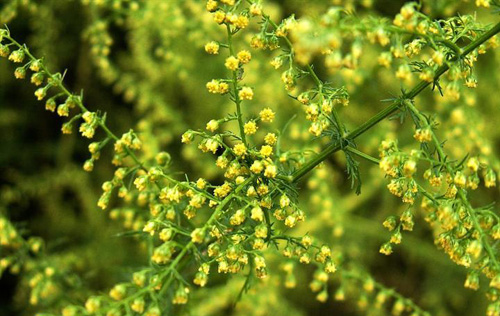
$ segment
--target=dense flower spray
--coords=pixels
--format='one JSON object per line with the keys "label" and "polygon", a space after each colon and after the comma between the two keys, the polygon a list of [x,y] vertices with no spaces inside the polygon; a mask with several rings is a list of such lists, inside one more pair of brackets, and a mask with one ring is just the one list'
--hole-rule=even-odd
{"label": "dense flower spray", "polygon": [[[124,1],[83,1],[95,22],[84,33],[91,46],[91,57],[103,81],[115,87],[127,101],[135,102],[143,117],[136,127],[118,135],[108,125],[113,116],[88,106],[83,93],[72,93],[65,82],[65,73],[52,72],[48,63],[15,39],[8,28],[0,30],[0,55],[15,65],[14,78],[27,79],[35,86],[34,97],[64,120],[62,134],[79,133],[91,141],[83,170],[93,172],[100,158],[110,152],[115,174],[102,184],[102,194],[95,203],[137,238],[148,262],[102,294],[85,291],[85,300],[63,296],[65,287],[80,283],[78,274],[59,269],[45,258],[44,241],[35,237],[25,237],[7,217],[0,213],[0,271],[28,272],[29,304],[47,308],[38,315],[160,315],[186,312],[180,305],[188,305],[204,287],[216,286],[225,275],[243,279],[237,299],[253,288],[278,282],[288,289],[303,286],[304,277],[296,278],[298,268],[309,271],[306,281],[318,302],[354,298],[359,311],[418,316],[431,315],[423,308],[369,274],[349,244],[340,242],[348,224],[342,222],[357,207],[340,202],[344,197],[331,192],[333,172],[327,162],[334,153],[342,152],[341,166],[356,195],[386,178],[388,191],[402,201],[402,210],[392,210],[382,224],[392,235],[376,250],[388,256],[406,241],[406,232],[415,230],[417,213],[429,224],[436,246],[445,252],[453,262],[468,269],[464,287],[479,290],[481,274],[489,281],[487,316],[500,315],[500,269],[496,240],[500,239],[500,219],[491,205],[477,206],[471,192],[496,186],[499,164],[484,136],[478,135],[463,149],[471,152],[452,152],[443,138],[462,133],[468,127],[463,109],[452,110],[445,124],[429,109],[423,110],[418,96],[429,87],[448,103],[463,99],[472,104],[471,90],[478,86],[475,67],[481,55],[498,46],[496,35],[500,30],[500,24],[484,26],[472,15],[456,15],[436,20],[416,2],[406,3],[392,19],[353,14],[354,2],[331,7],[319,16],[274,18],[273,6],[260,1],[208,0],[202,5],[195,0],[183,4]],[[169,10],[179,29],[188,29],[181,10],[191,10],[200,16],[193,20],[205,33],[194,33],[189,40],[196,41],[198,51],[216,70],[191,88],[221,108],[197,126],[179,123],[157,138],[155,132],[177,111],[154,93],[163,85],[154,65],[166,63],[179,69],[179,79],[189,79],[191,68],[161,45],[172,40],[174,30],[155,24],[151,31],[161,33],[157,44],[139,30],[148,15]],[[403,87],[399,95],[388,99],[383,109],[359,123],[350,111],[364,79],[368,78],[365,51],[372,49],[371,67],[396,77]],[[111,55],[113,41],[109,31],[113,19],[134,29],[130,49],[145,66],[139,71],[121,69]],[[402,147],[396,134],[375,138],[374,145],[365,147],[358,138],[388,118],[395,118],[411,133]],[[180,176],[172,154],[160,149],[169,143],[182,144],[183,158],[192,161],[192,172]],[[297,108],[302,124],[295,124],[270,98],[280,90],[286,97],[286,104]],[[363,161],[377,166],[371,181],[361,171]],[[499,8],[497,1],[475,1],[479,8]],[[269,76],[272,92],[258,73],[263,68]],[[367,153],[378,146],[379,158]],[[312,192],[309,201],[300,193],[307,190]],[[148,83],[133,83],[143,75]],[[13,4],[3,14],[16,11]],[[363,1],[362,7],[370,7],[370,1]],[[110,11],[109,19],[98,18]]]}

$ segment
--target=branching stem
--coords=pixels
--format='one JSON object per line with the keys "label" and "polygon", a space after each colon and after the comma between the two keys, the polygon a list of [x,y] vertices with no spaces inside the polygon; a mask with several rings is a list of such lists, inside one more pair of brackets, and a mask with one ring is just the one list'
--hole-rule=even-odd
{"label": "branching stem", "polygon": [[[400,108],[401,104],[401,100],[396,100],[389,106],[382,110],[357,128],[351,132],[347,134],[345,138],[350,140],[354,140],[365,132],[370,129],[381,121],[390,116]],[[323,161],[330,155],[342,149],[339,144],[332,144],[319,153],[318,155],[307,162],[300,168],[295,171],[292,175],[292,182],[296,182],[299,180]],[[460,58],[463,58],[486,41],[500,32],[500,23],[498,23],[463,49]],[[413,99],[421,92],[431,84],[431,82],[426,81],[422,81],[409,92],[403,95],[403,99]],[[438,80],[440,76],[446,72],[449,68],[449,64],[444,64],[437,69],[434,76],[434,83]]]}

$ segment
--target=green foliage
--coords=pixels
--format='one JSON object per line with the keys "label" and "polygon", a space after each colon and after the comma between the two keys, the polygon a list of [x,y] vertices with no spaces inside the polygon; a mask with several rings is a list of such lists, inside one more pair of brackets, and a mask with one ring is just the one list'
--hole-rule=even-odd
{"label": "green foliage", "polygon": [[[0,281],[12,290],[0,309],[6,315],[241,315],[311,315],[333,313],[345,315],[500,315],[500,267],[499,258],[500,220],[494,204],[498,196],[497,178],[500,168],[495,145],[498,141],[497,71],[500,2],[495,0],[395,2],[379,1],[255,1],[251,0],[165,1],[104,0],[60,1],[9,0],[0,6],[0,20],[8,25],[0,31],[1,80],[0,137],[3,145],[0,196]],[[47,116],[15,79],[31,79],[35,98],[58,117]],[[78,134],[93,141],[82,147]]]}

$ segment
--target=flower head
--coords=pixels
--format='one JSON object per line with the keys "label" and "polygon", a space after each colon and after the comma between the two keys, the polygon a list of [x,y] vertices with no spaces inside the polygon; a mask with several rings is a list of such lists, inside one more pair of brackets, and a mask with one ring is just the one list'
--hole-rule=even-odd
{"label": "flower head", "polygon": [[252,100],[254,95],[252,88],[248,87],[243,87],[239,92],[238,94],[240,99],[243,100]]}

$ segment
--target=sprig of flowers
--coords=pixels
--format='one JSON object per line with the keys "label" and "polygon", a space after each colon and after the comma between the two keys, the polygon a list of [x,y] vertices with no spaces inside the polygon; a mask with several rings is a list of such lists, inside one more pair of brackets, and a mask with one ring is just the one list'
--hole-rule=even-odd
{"label": "sprig of flowers", "polygon": [[[154,161],[142,162],[134,152],[141,149],[140,135],[131,130],[118,137],[106,127],[106,114],[90,111],[83,105],[83,96],[70,93],[63,83],[64,74],[49,72],[43,61],[34,57],[26,47],[13,39],[7,29],[0,32],[0,55],[23,65],[15,70],[15,78],[22,79],[32,70],[31,82],[39,87],[34,94],[38,100],[46,100],[46,108],[62,117],[70,117],[75,108],[79,111],[63,125],[62,133],[71,133],[73,124],[80,122],[79,131],[85,138],[92,138],[101,129],[107,138],[89,144],[90,159],[83,166],[89,172],[107,143],[114,143],[114,163],[117,167],[113,179],[104,183],[98,204],[102,209],[108,208],[114,189],[124,201],[138,206],[128,210],[113,209],[109,216],[117,218],[122,215],[130,228],[148,245],[149,267],[135,271],[131,281],[118,284],[106,295],[91,296],[83,306],[71,305],[62,310],[63,315],[80,315],[105,314],[109,316],[135,312],[153,316],[188,302],[193,283],[202,288],[209,282],[209,275],[214,268],[221,274],[247,273],[247,280],[265,278],[269,272],[264,250],[272,245],[281,250],[284,256],[304,264],[314,263],[316,270],[310,286],[320,302],[328,300],[327,285],[330,275],[341,269],[342,277],[361,281],[366,275],[342,268],[340,256],[327,244],[314,244],[310,236],[294,237],[287,231],[306,219],[306,213],[299,205],[296,183],[334,152],[343,150],[347,157],[349,175],[354,178],[358,177],[357,164],[352,155],[378,162],[356,149],[355,139],[395,112],[410,113],[417,126],[415,138],[423,143],[433,141],[436,154],[423,145],[420,153],[437,169],[448,174],[449,188],[443,198],[425,190],[412,179],[416,171],[418,155],[403,155],[393,143],[382,145],[384,156],[380,163],[388,175],[395,178],[388,188],[411,205],[419,192],[429,199],[444,230],[459,234],[470,232],[474,240],[464,241],[458,237],[459,246],[455,247],[454,240],[445,233],[439,242],[456,262],[470,266],[475,258],[479,264],[467,281],[470,287],[475,287],[477,272],[481,270],[491,277],[494,299],[498,286],[498,265],[490,238],[499,235],[492,224],[499,219],[486,208],[472,208],[462,187],[477,185],[479,163],[471,159],[466,164],[472,173],[467,179],[462,164],[449,163],[433,131],[435,124],[414,107],[412,100],[431,84],[440,88],[439,78],[445,73],[461,71],[457,78],[465,75],[466,85],[475,85],[471,75],[476,53],[483,50],[482,45],[500,31],[500,23],[478,36],[483,31],[469,18],[432,21],[416,10],[417,4],[405,5],[391,27],[385,20],[366,20],[365,26],[349,27],[352,17],[334,8],[324,18],[327,27],[341,23],[340,31],[350,36],[361,33],[370,40],[386,47],[393,37],[398,45],[403,35],[419,37],[403,47],[408,55],[417,55],[426,45],[435,51],[430,61],[413,63],[422,81],[353,131],[349,131],[341,120],[334,103],[347,105],[348,95],[344,88],[336,88],[321,80],[309,62],[315,50],[308,51],[288,38],[288,33],[298,32],[300,38],[307,39],[307,27],[291,17],[276,25],[264,12],[260,3],[228,0],[207,0],[206,7],[216,23],[225,27],[226,42],[211,41],[204,46],[207,53],[216,56],[229,52],[223,63],[230,75],[226,78],[213,79],[206,84],[207,92],[228,96],[237,112],[207,122],[206,130],[190,130],[183,134],[182,142],[188,144],[198,140],[198,149],[216,156],[216,166],[224,171],[224,183],[211,183],[203,178],[178,180],[169,172],[170,155],[163,152],[157,154]],[[245,108],[260,91],[243,83],[246,65],[252,61],[252,55],[247,49],[237,50],[236,36],[249,26],[251,16],[262,16],[262,27],[250,43],[252,47],[277,49],[283,41],[287,48],[271,63],[278,69],[287,61],[290,67],[282,75],[286,88],[291,91],[301,77],[309,76],[315,86],[293,97],[306,106],[306,116],[311,122],[310,132],[316,136],[329,136],[332,144],[305,163],[280,153],[279,141],[281,136],[273,132],[261,135],[267,123],[272,123],[276,115],[270,108],[262,107],[258,117],[247,117]],[[380,306],[390,296],[395,298],[393,313],[398,314],[409,308],[417,315],[427,314],[413,303],[368,277],[363,283],[364,293],[358,302],[361,307],[367,305],[368,296],[378,290],[375,300]],[[412,230],[414,217],[408,209],[398,220],[391,218],[384,224],[394,232],[390,242],[398,244],[401,240],[400,230]],[[353,45],[353,55],[346,59],[344,66],[355,67],[359,47]],[[290,265],[284,265],[288,285],[293,286],[295,282]],[[497,316],[500,304],[495,300],[487,313]],[[237,123],[238,134],[227,127],[230,122]],[[459,41],[473,41],[462,49],[455,43]],[[381,59],[386,66],[391,59],[386,52]],[[388,254],[392,249],[389,242],[381,251]],[[452,215],[454,206],[460,208],[457,219]],[[103,38],[95,40],[110,45],[105,33]],[[432,169],[428,177],[437,181]],[[484,247],[486,255],[481,256],[480,247]],[[94,31],[93,36],[104,35]],[[336,297],[343,298],[341,290]]]}

